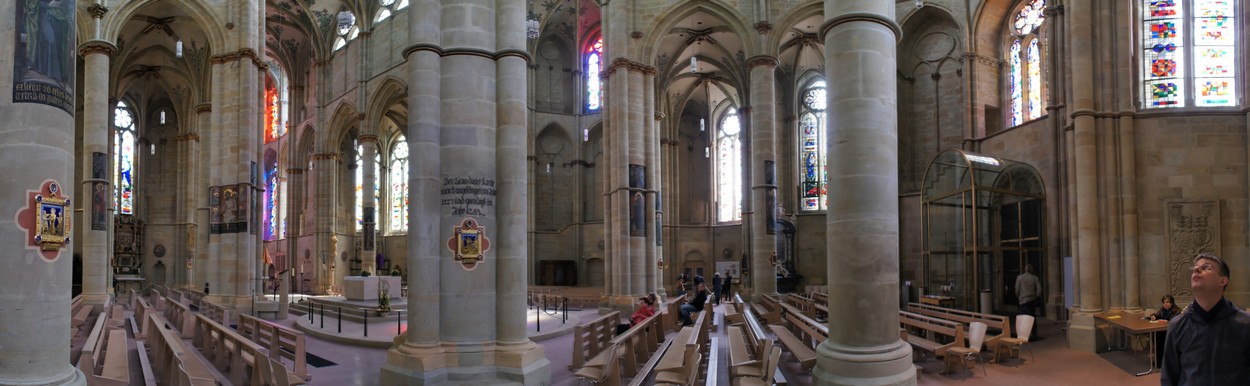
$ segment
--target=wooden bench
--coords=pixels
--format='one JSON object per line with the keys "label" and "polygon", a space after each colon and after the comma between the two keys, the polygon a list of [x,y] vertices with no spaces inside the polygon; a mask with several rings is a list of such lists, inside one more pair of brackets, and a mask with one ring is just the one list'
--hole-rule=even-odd
{"label": "wooden bench", "polygon": [[141,327],[135,337],[138,339],[146,339],[146,335],[147,331],[145,329],[148,324],[145,322],[149,313],[155,309],[151,305],[144,297],[139,297],[134,304],[133,320],[138,321]]}
{"label": "wooden bench", "polygon": [[782,324],[770,325],[770,328],[781,342],[794,356],[800,363],[803,369],[810,371],[815,364],[816,360],[815,348],[828,337],[828,330],[826,326],[805,315],[798,309],[789,305],[783,305],[783,316],[786,323]]}
{"label": "wooden bench", "polygon": [[[660,360],[656,367],[656,382],[667,383],[684,383],[688,377],[697,377],[690,372],[698,373],[700,369],[700,362],[698,358],[707,357],[706,352],[710,350],[709,343],[711,320],[715,316],[710,311],[699,312],[692,325],[684,327],[679,331],[673,347],[668,350]],[[681,349],[675,349],[680,345]]]}
{"label": "wooden bench", "polygon": [[777,298],[769,295],[761,295],[758,303],[751,303],[752,309],[764,324],[777,324],[782,323],[782,319],[781,314],[782,310],[781,303]]}
{"label": "wooden bench", "polygon": [[[291,377],[307,381],[312,379],[307,370],[305,333],[278,324],[245,314],[239,314],[237,325],[238,332],[252,341],[267,349],[269,357],[285,370],[286,366],[282,359],[289,359],[292,364],[288,373]],[[277,373],[277,368],[273,368],[274,372]]]}
{"label": "wooden bench", "polygon": [[[634,378],[632,384],[642,385],[641,380],[646,378],[652,372],[658,361],[658,357],[664,353],[672,343],[673,339],[665,339],[665,329],[662,325],[665,319],[661,313],[657,313],[612,339],[608,347],[585,363],[574,373],[579,376],[604,376],[602,384],[609,386],[620,386],[624,379]],[[614,363],[616,368],[606,370],[602,367]]]}
{"label": "wooden bench", "polygon": [[200,306],[199,313],[216,322],[223,325],[229,325],[233,320],[232,315],[232,311],[223,306],[207,301],[201,301]]}
{"label": "wooden bench", "polygon": [[263,348],[232,329],[214,321],[203,315],[196,315],[195,322],[195,332],[191,342],[216,368],[226,374],[230,384],[242,385],[249,381],[254,384],[274,384],[273,380],[259,380],[261,372],[258,368],[258,360],[269,360]]}
{"label": "wooden bench", "polygon": [[924,351],[930,352],[939,357],[944,356],[947,349],[963,344],[965,328],[960,323],[904,311],[899,311],[901,327],[906,330],[902,337],[911,345]]}
{"label": "wooden bench", "polygon": [[177,333],[168,327],[168,323],[163,316],[156,312],[148,313],[143,330],[147,332],[147,346],[151,351],[151,357],[158,383],[162,385],[183,386],[216,386],[219,382],[209,369],[210,365],[194,354]]}
{"label": "wooden bench", "polygon": [[607,314],[589,322],[574,326],[573,357],[567,369],[573,370],[581,367],[590,359],[607,349],[615,336],[615,329],[619,321],[620,311],[613,311]]}
{"label": "wooden bench", "polygon": [[686,295],[684,294],[673,299],[672,301],[665,304],[664,320],[663,324],[666,330],[676,331],[680,329],[679,323],[680,319],[680,306],[686,303]]}
{"label": "wooden bench", "polygon": [[992,351],[997,349],[1000,340],[1011,336],[1010,318],[1006,316],[990,314],[986,314],[919,303],[908,303],[906,311],[961,323],[965,329],[963,334],[968,335],[966,328],[974,322],[981,322],[986,324],[989,330],[998,330],[998,334],[991,336],[987,335],[985,339],[985,345]]}
{"label": "wooden bench", "polygon": [[124,330],[117,328],[107,328],[107,315],[101,315],[97,320],[89,335],[76,365],[91,385],[124,386],[129,384],[129,356],[127,350],[127,338]]}
{"label": "wooden bench", "polygon": [[81,295],[78,296],[72,304],[71,313],[72,311],[71,328],[71,336],[77,335],[77,331],[85,324],[90,315],[94,311],[94,306],[87,304],[81,300]]}
{"label": "wooden bench", "polygon": [[184,304],[180,302],[172,301],[167,303],[168,305],[164,312],[166,318],[180,333],[181,337],[186,338],[191,338],[195,332],[195,314]]}

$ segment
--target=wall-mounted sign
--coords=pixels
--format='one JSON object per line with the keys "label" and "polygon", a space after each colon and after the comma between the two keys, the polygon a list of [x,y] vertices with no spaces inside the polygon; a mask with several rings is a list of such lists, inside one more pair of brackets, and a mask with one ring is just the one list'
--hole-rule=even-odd
{"label": "wall-mounted sign", "polygon": [[473,270],[484,259],[486,251],[490,248],[490,241],[486,236],[486,229],[479,226],[476,220],[471,218],[467,218],[462,221],[461,225],[453,228],[453,237],[448,240],[448,248],[453,252],[454,260],[462,264],[466,270]]}
{"label": "wall-mounted sign", "polygon": [[72,231],[71,216],[71,200],[65,197],[58,182],[51,180],[46,180],[38,190],[27,190],[28,205],[21,209],[14,215],[18,228],[25,232],[27,249],[37,251],[46,262],[53,262],[59,258],[61,252],[70,241],[70,236]]}

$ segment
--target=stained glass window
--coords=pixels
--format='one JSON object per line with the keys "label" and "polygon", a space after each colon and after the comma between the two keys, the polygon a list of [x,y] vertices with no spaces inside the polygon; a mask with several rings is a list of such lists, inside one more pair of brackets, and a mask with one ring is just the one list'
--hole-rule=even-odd
{"label": "stained glass window", "polygon": [[826,134],[825,130],[826,90],[826,84],[824,80],[817,80],[804,89],[799,122],[799,137],[800,173],[801,187],[799,208],[803,211],[827,210]]}
{"label": "stained glass window", "polygon": [[1143,60],[1142,65],[1142,96],[1144,108],[1184,107],[1190,104],[1200,107],[1237,105],[1236,84],[1236,38],[1234,2],[1230,0],[1143,0],[1142,33]]}
{"label": "stained glass window", "polygon": [[401,134],[397,139],[390,155],[389,186],[390,184],[390,228],[392,232],[406,232],[408,228],[408,170],[409,166],[408,159],[409,152],[405,137]]}
{"label": "stained glass window", "polygon": [[265,124],[265,142],[268,143],[279,138],[286,133],[287,121],[287,110],[285,101],[287,96],[285,84],[286,79],[277,68],[275,64],[271,64],[271,72],[266,72],[265,93]]}
{"label": "stained glass window", "polygon": [[280,233],[280,223],[278,205],[280,201],[278,168],[276,162],[272,162],[266,169],[266,183],[265,212],[267,225],[266,228],[265,240],[275,240]]}
{"label": "stained glass window", "polygon": [[399,10],[405,8],[409,5],[409,0],[377,0],[380,6],[374,19],[375,23],[386,20]]}
{"label": "stained glass window", "polygon": [[135,123],[132,114],[124,102],[119,102],[115,108],[114,131],[113,161],[116,168],[113,178],[114,194],[114,212],[120,214],[134,214],[134,189],[135,163],[134,161],[136,144]]}
{"label": "stained glass window", "polygon": [[359,33],[359,29],[356,25],[356,16],[350,11],[343,10],[336,15],[336,36],[332,50],[336,51],[346,46],[347,42],[357,37]]}
{"label": "stained glass window", "polygon": [[740,221],[742,212],[742,164],[741,123],[736,109],[730,108],[722,118],[716,141],[716,205],[717,220],[722,222],[735,221]]}
{"label": "stained glass window", "polygon": [[592,111],[596,111],[602,108],[603,97],[602,92],[602,87],[600,74],[602,69],[602,57],[603,41],[600,37],[588,48],[586,56],[586,70],[587,110]]}
{"label": "stained glass window", "polygon": [[1008,93],[1010,108],[1010,125],[1015,126],[1042,116],[1044,111],[1044,87],[1042,83],[1042,72],[1043,54],[1041,34],[1046,21],[1044,12],[1046,5],[1044,0],[1032,0],[1019,10],[1012,25],[1013,38],[1008,49]]}
{"label": "stained glass window", "polygon": [[[354,188],[355,202],[356,231],[361,231],[363,227],[363,180],[366,165],[362,161],[363,150],[363,145],[358,145],[356,155],[356,163],[357,167],[355,175],[355,184]],[[377,174],[375,174],[374,189],[374,207],[376,211],[379,206],[378,203],[380,195],[380,186],[378,182]],[[374,165],[373,165],[375,172],[382,170],[382,166],[380,154],[375,153]]]}

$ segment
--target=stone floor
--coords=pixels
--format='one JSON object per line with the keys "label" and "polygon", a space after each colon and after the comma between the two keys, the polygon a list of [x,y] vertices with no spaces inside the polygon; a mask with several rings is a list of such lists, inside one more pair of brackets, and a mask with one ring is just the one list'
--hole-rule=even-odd
{"label": "stone floor", "polygon": [[[940,374],[941,360],[925,356],[914,361],[923,370],[918,379],[918,385],[1155,385],[1159,383],[1158,373],[1138,377],[1131,374],[1149,367],[1144,354],[1126,352],[1092,353],[1068,349],[1061,324],[1050,321],[1041,321],[1039,333],[1044,339],[1030,344],[1037,361],[1026,360],[1022,363],[989,364],[970,373]],[[379,369],[386,359],[386,348],[346,344],[309,334],[307,340],[308,352],[336,364],[324,367],[309,366],[313,385],[377,385],[379,377]],[[551,386],[571,386],[577,384],[567,367],[571,360],[572,323],[561,324],[558,320],[543,320],[543,334],[539,335],[533,317],[528,317],[531,334],[539,344],[544,345],[547,357],[551,364]],[[782,371],[792,385],[811,386],[812,380],[787,353],[783,355]],[[136,346],[133,339],[130,343],[132,370],[132,379],[141,379]],[[594,319],[598,310],[570,310],[570,321]],[[389,340],[386,334],[394,335],[394,321],[387,321],[389,328],[379,326],[371,330],[370,335]],[[72,356],[76,358],[86,337],[87,332],[81,332],[72,339]],[[280,323],[290,326],[308,322],[306,317],[293,315]],[[727,368],[717,368],[721,385],[729,385]],[[362,325],[344,329],[351,333],[362,332]],[[727,348],[720,347],[719,357],[727,358]],[[725,333],[723,328],[713,334],[723,338]],[[715,313],[722,316],[721,305]],[[124,327],[130,331],[129,323]]]}

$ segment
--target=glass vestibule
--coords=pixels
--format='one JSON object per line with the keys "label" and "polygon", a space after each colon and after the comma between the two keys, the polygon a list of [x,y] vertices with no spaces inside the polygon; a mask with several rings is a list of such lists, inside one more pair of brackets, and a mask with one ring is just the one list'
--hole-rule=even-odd
{"label": "glass vestibule", "polygon": [[[1022,272],[1025,264],[1032,264],[1036,275],[1044,277],[1044,259],[1042,246],[1044,223],[1044,186],[1037,170],[1025,163],[953,149],[942,152],[932,160],[926,171],[922,192],[923,250],[923,295],[951,296],[955,307],[974,311],[991,310],[1014,311],[1017,303],[1014,288],[1015,277]],[[981,295],[984,291],[990,295],[989,303],[982,304]]]}

